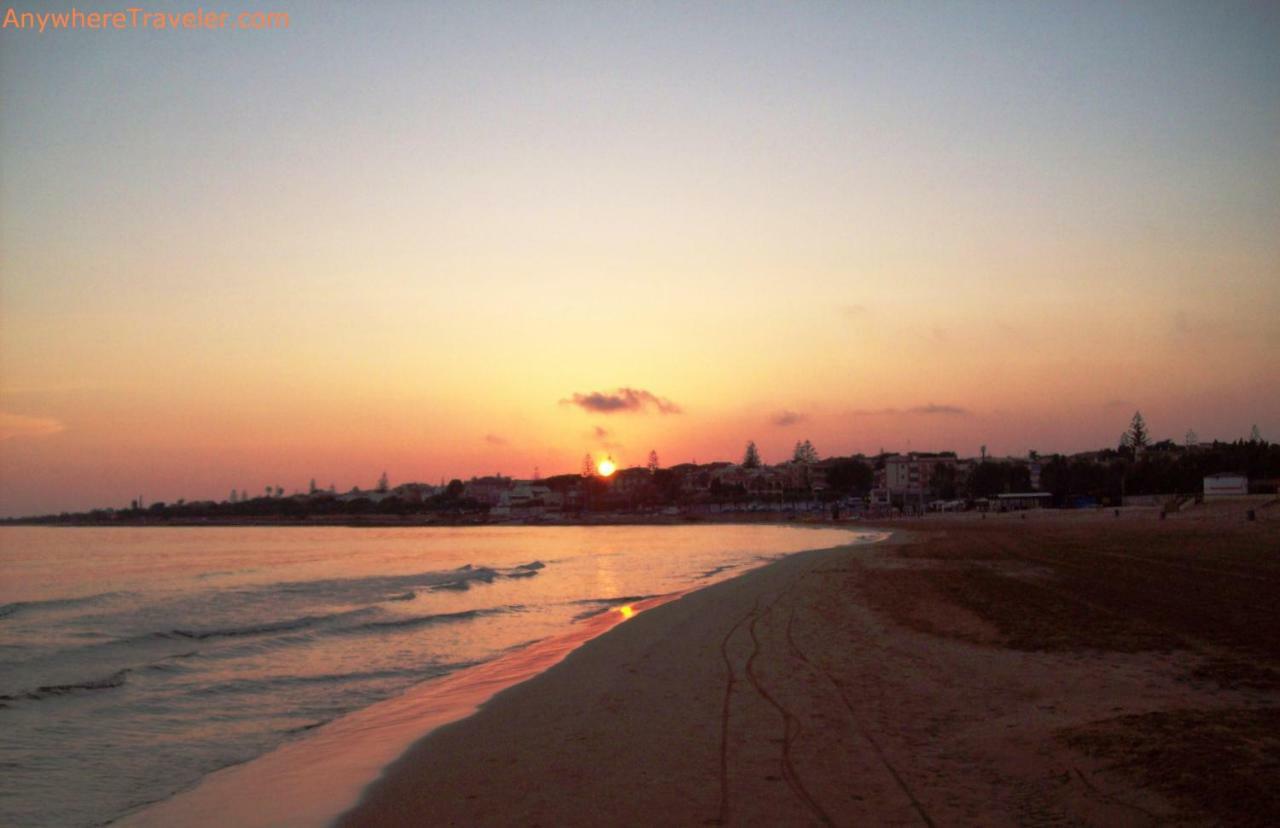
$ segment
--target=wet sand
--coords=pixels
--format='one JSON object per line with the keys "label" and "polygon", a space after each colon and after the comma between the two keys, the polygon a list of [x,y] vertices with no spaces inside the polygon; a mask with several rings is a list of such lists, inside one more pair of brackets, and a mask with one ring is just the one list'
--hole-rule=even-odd
{"label": "wet sand", "polygon": [[1280,749],[1280,608],[1280,522],[1065,518],[917,521],[886,542],[799,554],[636,616],[577,650],[557,666],[492,698],[476,715],[430,733],[392,765],[340,825],[853,824],[1274,824],[1280,811],[1274,780]]}

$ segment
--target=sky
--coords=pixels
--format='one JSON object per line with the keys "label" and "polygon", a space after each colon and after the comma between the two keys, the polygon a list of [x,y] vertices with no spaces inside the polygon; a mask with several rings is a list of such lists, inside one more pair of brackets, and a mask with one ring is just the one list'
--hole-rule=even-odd
{"label": "sky", "polygon": [[[521,477],[577,471],[585,452],[632,464],[739,459],[748,439],[773,463],[809,438],[823,455],[933,449],[1014,456],[1113,446],[1137,409],[1156,438],[1280,436],[1280,6],[1271,3],[712,3],[281,3],[204,5],[208,9],[288,12],[289,28],[269,31],[0,31],[0,516],[225,496],[233,489],[371,486],[385,469],[393,484],[499,472]],[[70,6],[32,2],[1,11],[66,11]]]}

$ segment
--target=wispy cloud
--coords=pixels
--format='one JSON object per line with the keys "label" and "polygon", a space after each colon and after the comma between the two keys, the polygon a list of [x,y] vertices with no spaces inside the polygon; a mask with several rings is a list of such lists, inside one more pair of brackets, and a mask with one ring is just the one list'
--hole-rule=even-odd
{"label": "wispy cloud", "polygon": [[35,437],[51,435],[65,431],[65,424],[53,418],[29,416],[0,411],[0,440],[22,437]]}
{"label": "wispy cloud", "polygon": [[612,431],[596,424],[585,436],[590,440],[592,440],[601,448],[608,451],[619,451],[624,447],[623,444],[611,438]]}
{"label": "wispy cloud", "polygon": [[773,415],[770,419],[771,425],[778,427],[787,427],[799,424],[807,420],[808,416],[805,414],[788,410],[783,410]]}
{"label": "wispy cloud", "polygon": [[489,433],[484,436],[484,441],[488,444],[494,446],[504,446],[508,445],[508,441],[504,438],[498,435],[491,433]]}
{"label": "wispy cloud", "polygon": [[861,417],[892,416],[969,416],[972,412],[961,406],[929,403],[929,404],[906,408],[856,409],[850,412],[850,416]]}
{"label": "wispy cloud", "polygon": [[574,393],[572,397],[560,401],[562,405],[574,405],[591,412],[600,414],[631,413],[643,412],[652,409],[662,414],[678,414],[683,412],[677,404],[668,399],[659,396],[647,390],[622,387],[610,392]]}
{"label": "wispy cloud", "polygon": [[952,405],[939,405],[931,403],[926,405],[914,407],[907,410],[908,414],[923,415],[966,416],[971,413],[963,407]]}
{"label": "wispy cloud", "polygon": [[842,316],[849,320],[859,320],[868,316],[871,312],[867,306],[860,304],[846,304],[839,306],[839,310]]}

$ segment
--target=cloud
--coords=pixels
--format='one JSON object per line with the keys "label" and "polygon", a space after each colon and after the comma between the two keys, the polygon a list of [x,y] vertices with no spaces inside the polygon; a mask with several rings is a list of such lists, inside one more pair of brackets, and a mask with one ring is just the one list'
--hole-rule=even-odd
{"label": "cloud", "polygon": [[893,408],[871,409],[856,409],[850,412],[850,416],[861,417],[890,416],[969,416],[972,412],[960,406],[929,403],[929,404],[911,407],[905,409]]}
{"label": "cloud", "polygon": [[870,310],[867,306],[860,304],[846,304],[839,307],[840,312],[847,320],[858,320],[870,315]]}
{"label": "cloud", "polygon": [[787,427],[801,423],[808,419],[806,414],[796,412],[788,410],[783,410],[770,417],[770,423],[775,426],[780,427]]}
{"label": "cloud", "polygon": [[931,403],[926,405],[914,407],[907,410],[907,414],[922,415],[967,416],[970,412],[966,409],[960,406],[948,405],[939,405]]}
{"label": "cloud", "polygon": [[605,414],[642,412],[651,407],[662,414],[678,414],[683,412],[678,405],[647,390],[622,387],[610,392],[574,393],[571,399],[560,400],[561,404],[571,404],[594,413]]}
{"label": "cloud", "polygon": [[607,429],[597,425],[593,428],[594,436],[598,439],[603,439],[607,437],[609,433]]}
{"label": "cloud", "polygon": [[504,446],[508,445],[508,441],[504,438],[498,435],[491,433],[484,435],[484,441],[490,445],[497,446]]}
{"label": "cloud", "polygon": [[21,437],[34,437],[51,435],[65,431],[65,425],[56,419],[44,417],[35,417],[0,411],[0,440]]}
{"label": "cloud", "polygon": [[1103,403],[1102,407],[1109,410],[1121,408],[1127,408],[1130,404],[1128,400],[1116,398],[1108,400]]}

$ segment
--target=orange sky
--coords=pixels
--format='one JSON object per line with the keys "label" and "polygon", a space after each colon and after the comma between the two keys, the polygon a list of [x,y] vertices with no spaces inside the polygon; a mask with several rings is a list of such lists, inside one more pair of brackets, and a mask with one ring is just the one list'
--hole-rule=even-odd
{"label": "orange sky", "polygon": [[[421,10],[385,9],[351,20],[341,8],[296,7],[290,31],[214,37],[0,32],[0,515],[225,495],[232,488],[371,485],[385,468],[394,482],[489,473],[574,472],[584,451],[609,452],[621,462],[736,459],[749,438],[774,462],[806,437],[824,454],[900,450],[1070,451],[1112,444],[1139,407],[1158,437],[1280,435],[1280,68],[1274,52],[1276,16],[1254,7],[1214,29],[1192,11],[1142,5],[1083,14],[985,4],[942,11],[765,7],[735,15],[718,7]],[[588,411],[567,399],[625,388],[648,392],[679,407]]]}

